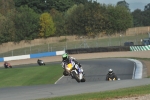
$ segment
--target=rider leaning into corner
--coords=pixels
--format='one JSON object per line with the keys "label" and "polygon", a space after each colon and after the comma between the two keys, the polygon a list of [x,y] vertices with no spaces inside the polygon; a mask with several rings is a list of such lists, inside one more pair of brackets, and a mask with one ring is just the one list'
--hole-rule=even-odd
{"label": "rider leaning into corner", "polygon": [[74,67],[78,70],[78,72],[82,72],[83,74],[83,68],[82,68],[80,63],[73,57],[68,56],[67,52],[66,54],[65,52],[62,56],[62,67],[64,70],[65,72],[65,65],[69,64],[70,62],[73,66]]}
{"label": "rider leaning into corner", "polygon": [[108,73],[106,77],[106,81],[110,80],[109,79],[109,78],[113,79],[114,77],[117,81],[118,79],[116,75],[111,68],[110,70],[109,68]]}

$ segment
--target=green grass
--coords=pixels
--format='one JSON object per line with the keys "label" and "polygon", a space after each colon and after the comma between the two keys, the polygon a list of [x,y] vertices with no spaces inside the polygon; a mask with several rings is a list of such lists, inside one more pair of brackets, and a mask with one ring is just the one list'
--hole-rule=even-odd
{"label": "green grass", "polygon": [[63,71],[61,67],[59,66],[61,65],[48,65],[44,66],[28,67],[20,68],[16,68],[0,69],[0,88],[2,87],[6,87],[23,86],[35,85],[46,84],[54,84],[57,80],[58,79],[62,76],[62,71]]}
{"label": "green grass", "polygon": [[77,95],[64,96],[60,97],[49,98],[37,99],[40,100],[109,100],[113,98],[119,98],[126,97],[130,97],[142,95],[149,94],[150,92],[150,85],[143,85],[145,86],[140,86],[136,87],[126,88],[115,90],[102,92],[88,93]]}

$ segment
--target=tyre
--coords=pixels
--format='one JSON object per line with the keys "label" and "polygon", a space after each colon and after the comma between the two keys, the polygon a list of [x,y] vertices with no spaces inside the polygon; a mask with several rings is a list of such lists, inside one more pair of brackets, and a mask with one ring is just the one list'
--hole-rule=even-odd
{"label": "tyre", "polygon": [[9,67],[5,66],[3,67],[7,69]]}
{"label": "tyre", "polygon": [[75,80],[76,80],[79,84],[80,80],[76,73],[73,71],[72,73]]}
{"label": "tyre", "polygon": [[84,77],[82,80],[81,78],[81,82],[85,82],[86,81]]}
{"label": "tyre", "polygon": [[65,70],[63,73],[64,76],[68,76],[68,72],[67,74]]}
{"label": "tyre", "polygon": [[74,79],[74,77],[71,73],[71,78]]}

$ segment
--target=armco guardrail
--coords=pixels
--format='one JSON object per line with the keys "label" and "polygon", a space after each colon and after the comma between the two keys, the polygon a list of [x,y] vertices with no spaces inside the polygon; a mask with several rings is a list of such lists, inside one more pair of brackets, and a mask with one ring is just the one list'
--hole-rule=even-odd
{"label": "armco guardrail", "polygon": [[65,53],[65,51],[57,51],[53,52],[48,52],[33,54],[26,55],[14,56],[8,57],[0,58],[0,62],[8,61],[15,60],[27,59],[34,58],[39,58],[43,57],[54,56],[61,55]]}

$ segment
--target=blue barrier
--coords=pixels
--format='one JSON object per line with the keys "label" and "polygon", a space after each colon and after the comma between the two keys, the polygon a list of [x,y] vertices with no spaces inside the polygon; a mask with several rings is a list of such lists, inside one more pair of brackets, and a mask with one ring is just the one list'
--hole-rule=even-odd
{"label": "blue barrier", "polygon": [[14,56],[8,57],[0,58],[0,62],[8,61],[15,60],[27,59],[34,58],[38,58],[45,57],[56,56],[61,55],[65,53],[65,50],[61,51],[49,52],[40,53],[34,54],[22,55],[18,56]]}
{"label": "blue barrier", "polygon": [[56,56],[56,52],[43,52],[45,53],[32,54],[30,54],[30,58],[37,58],[50,56]]}
{"label": "blue barrier", "polygon": [[4,62],[4,58],[0,58],[0,62]]}

